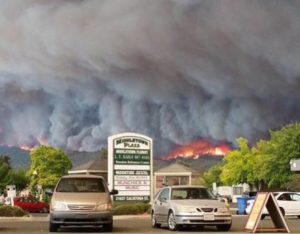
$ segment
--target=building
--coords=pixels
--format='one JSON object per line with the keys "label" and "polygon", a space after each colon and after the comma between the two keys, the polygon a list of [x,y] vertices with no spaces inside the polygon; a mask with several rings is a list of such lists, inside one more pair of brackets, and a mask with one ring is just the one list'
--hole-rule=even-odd
{"label": "building", "polygon": [[107,182],[107,173],[108,175],[107,166],[107,158],[96,158],[98,159],[91,160],[87,162],[86,163],[73,168],[69,171],[67,172],[70,174],[90,174],[103,176]]}
{"label": "building", "polygon": [[186,165],[179,162],[170,165],[166,167],[160,169],[154,172],[154,193],[155,193],[161,188],[165,185],[191,185],[193,184],[193,180],[199,177],[200,173],[197,171]]}

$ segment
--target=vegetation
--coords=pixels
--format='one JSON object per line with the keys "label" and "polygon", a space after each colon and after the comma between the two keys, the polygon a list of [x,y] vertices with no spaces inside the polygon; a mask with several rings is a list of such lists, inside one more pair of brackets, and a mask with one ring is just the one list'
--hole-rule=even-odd
{"label": "vegetation", "polygon": [[0,206],[0,217],[18,217],[29,216],[28,212],[25,211],[19,207],[15,206],[10,206],[2,205],[4,206]]}
{"label": "vegetation", "polygon": [[21,190],[25,188],[29,182],[28,178],[26,176],[26,172],[23,170],[14,170],[11,168],[10,161],[10,157],[7,155],[0,155],[0,189],[1,193],[3,192],[7,185],[9,185],[14,184],[18,190]]}
{"label": "vegetation", "polygon": [[206,183],[210,185],[214,182],[221,184],[229,185],[242,183],[246,183],[259,189],[282,188],[296,189],[300,187],[299,176],[290,171],[290,159],[300,159],[300,124],[299,123],[288,125],[277,131],[270,131],[270,140],[260,140],[257,144],[252,147],[249,147],[248,139],[240,138],[237,140],[238,144],[238,149],[231,152],[229,154],[225,159],[223,163],[211,168],[204,176]]}
{"label": "vegetation", "polygon": [[113,209],[113,214],[116,215],[128,215],[143,214],[148,212],[151,206],[149,205],[151,204],[141,203],[133,203],[131,204],[122,204],[116,205]]}
{"label": "vegetation", "polygon": [[60,177],[68,172],[68,170],[72,168],[72,163],[66,154],[61,149],[57,149],[53,147],[47,146],[41,146],[30,153],[32,163],[29,172],[28,170],[28,175],[31,179],[30,186],[32,190],[35,190],[37,185],[41,185],[44,188],[53,188],[56,184]]}

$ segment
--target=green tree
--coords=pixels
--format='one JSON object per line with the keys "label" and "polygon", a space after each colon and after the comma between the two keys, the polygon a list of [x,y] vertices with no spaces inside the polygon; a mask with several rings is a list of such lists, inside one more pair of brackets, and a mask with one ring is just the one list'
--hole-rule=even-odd
{"label": "green tree", "polygon": [[224,165],[223,165],[221,174],[220,176],[221,180],[224,184],[231,185],[242,183],[247,183],[248,181],[248,167],[247,162],[249,158],[250,156],[251,158],[251,150],[249,147],[248,140],[244,138],[238,138],[237,141],[239,148],[239,150],[235,150],[231,152],[226,156]]}
{"label": "green tree", "polygon": [[27,177],[26,172],[25,170],[11,170],[10,172],[9,170],[7,184],[11,184],[16,185],[16,189],[20,191],[24,189],[28,186],[29,182],[29,178]]}
{"label": "green tree", "polygon": [[48,146],[41,146],[30,153],[32,163],[28,175],[31,179],[30,186],[34,191],[37,185],[42,185],[43,188],[53,188],[56,184],[60,177],[68,172],[68,170],[72,168],[72,163],[68,157],[63,150]]}
{"label": "green tree", "polygon": [[300,159],[300,123],[295,124],[291,124],[284,127],[280,130],[270,132],[271,138],[268,143],[264,149],[259,149],[260,153],[265,156],[265,161],[264,176],[268,187],[284,188],[288,187],[288,183],[293,180],[294,175],[290,170],[290,159]]}
{"label": "green tree", "polygon": [[1,192],[3,192],[7,184],[9,184],[9,173],[11,170],[10,161],[10,157],[7,155],[0,155],[0,188]]}
{"label": "green tree", "polygon": [[204,173],[203,178],[205,182],[206,186],[211,187],[212,187],[212,184],[215,183],[219,186],[219,185],[223,185],[222,184],[220,177],[221,171],[222,173],[223,162],[221,162],[211,167],[208,171]]}

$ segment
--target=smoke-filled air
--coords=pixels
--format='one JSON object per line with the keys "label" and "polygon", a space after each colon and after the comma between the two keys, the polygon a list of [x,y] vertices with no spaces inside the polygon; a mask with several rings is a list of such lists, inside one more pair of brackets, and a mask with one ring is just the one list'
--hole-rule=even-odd
{"label": "smoke-filled air", "polygon": [[130,131],[148,135],[153,138],[157,157],[165,155],[177,146],[203,139],[219,142],[234,143],[237,137],[245,137],[253,142],[267,135],[269,129],[275,129],[300,119],[300,1],[262,0],[243,1],[235,0],[113,0],[0,0],[0,17],[0,145],[34,146],[45,143],[68,150],[95,151],[107,146],[107,137],[113,134]]}

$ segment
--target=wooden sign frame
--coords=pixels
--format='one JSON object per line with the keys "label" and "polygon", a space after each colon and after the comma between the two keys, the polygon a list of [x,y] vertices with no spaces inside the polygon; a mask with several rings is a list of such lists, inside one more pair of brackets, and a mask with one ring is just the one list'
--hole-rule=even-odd
{"label": "wooden sign frame", "polygon": [[[246,224],[244,230],[250,232],[254,233],[263,232],[277,232],[290,233],[290,231],[284,218],[280,210],[276,200],[273,194],[271,193],[265,192],[261,192],[257,194],[256,199],[253,205]],[[266,208],[275,227],[276,228],[258,228],[258,225],[261,219],[262,213],[264,207],[267,207]]]}

